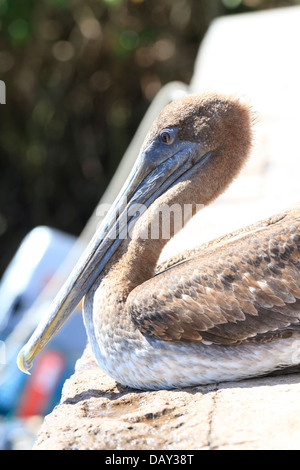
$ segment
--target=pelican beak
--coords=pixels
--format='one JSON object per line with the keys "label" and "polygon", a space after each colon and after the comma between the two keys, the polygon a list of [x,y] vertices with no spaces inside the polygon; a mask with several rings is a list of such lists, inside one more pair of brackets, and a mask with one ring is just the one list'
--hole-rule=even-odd
{"label": "pelican beak", "polygon": [[147,207],[158,197],[166,191],[195,165],[195,155],[199,155],[199,144],[191,142],[178,140],[174,145],[167,147],[156,137],[147,148],[140,153],[135,165],[119,195],[83,254],[77,263],[66,282],[52,303],[48,311],[27,343],[20,351],[17,360],[18,368],[27,374],[34,359],[38,353],[49,341],[63,324],[100,275],[106,264],[123,240],[129,223],[133,222],[139,216],[134,214],[132,208],[136,205],[143,205]]}

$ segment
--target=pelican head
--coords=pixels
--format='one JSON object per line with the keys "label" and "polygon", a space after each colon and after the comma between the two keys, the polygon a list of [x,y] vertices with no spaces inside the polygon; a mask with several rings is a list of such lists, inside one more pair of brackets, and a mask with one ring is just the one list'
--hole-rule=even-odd
{"label": "pelican head", "polygon": [[216,94],[188,95],[170,104],[162,111],[154,122],[146,138],[133,168],[119,195],[83,254],[34,333],[18,355],[18,366],[23,372],[28,372],[36,355],[58,330],[102,273],[110,259],[118,254],[118,249],[124,241],[129,224],[133,227],[142,215],[135,209],[143,206],[147,210],[161,200],[169,203],[175,200],[184,203],[207,204],[219,195],[239,172],[246,161],[251,143],[251,118],[248,106],[237,99]]}

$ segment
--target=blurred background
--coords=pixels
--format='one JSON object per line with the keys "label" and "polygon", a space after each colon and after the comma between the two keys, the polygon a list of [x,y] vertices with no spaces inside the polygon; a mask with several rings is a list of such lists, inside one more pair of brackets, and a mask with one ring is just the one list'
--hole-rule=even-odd
{"label": "blurred background", "polygon": [[[39,256],[47,265],[44,284],[49,273],[55,270],[81,232],[106,188],[150,103],[163,85],[176,79],[189,84],[193,73],[194,62],[202,39],[212,20],[220,16],[300,4],[300,0],[42,0],[0,0],[0,79],[6,83],[6,104],[0,108],[0,278],[6,273],[2,282],[2,310],[5,302],[6,286],[12,259],[15,266],[26,258],[23,252],[38,245],[36,237],[43,237],[44,251]],[[54,352],[50,350],[39,366],[48,382],[36,379],[44,388],[44,396],[36,396],[36,389],[12,368],[10,374],[0,377],[0,448],[27,447],[40,422],[37,417],[49,412],[59,398],[62,382],[72,369],[76,354],[82,350],[86,339],[82,335],[75,346],[70,346],[66,355],[60,356],[67,339],[62,337]],[[6,339],[15,326],[13,321],[10,325],[0,326],[0,341]],[[16,294],[11,311],[19,309],[23,300]],[[41,287],[32,283],[31,296],[37,296]],[[52,241],[57,248],[57,261],[51,251]],[[49,369],[56,372],[49,386]],[[81,323],[76,321],[72,328],[81,331]],[[60,232],[53,231],[44,227],[53,227]],[[25,237],[22,252],[18,251]],[[18,428],[12,418],[18,418]]]}

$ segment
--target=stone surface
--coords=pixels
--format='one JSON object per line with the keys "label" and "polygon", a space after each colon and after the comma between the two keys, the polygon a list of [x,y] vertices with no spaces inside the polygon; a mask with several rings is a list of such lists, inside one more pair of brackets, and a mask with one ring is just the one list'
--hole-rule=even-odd
{"label": "stone surface", "polygon": [[97,365],[88,348],[77,364],[76,373],[65,383],[60,404],[46,417],[34,449],[44,450],[166,450],[251,449],[300,449],[300,387],[298,374],[247,380],[236,383],[226,383],[188,388],[169,391],[164,390],[151,392],[139,391],[121,386],[105,375]]}
{"label": "stone surface", "polygon": [[[78,363],[75,374],[65,383],[61,403],[45,420],[34,449],[263,449],[300,449],[300,387],[298,374],[249,380],[236,383],[226,383],[169,391],[144,392],[121,387],[101,371],[87,350]],[[203,210],[190,222],[185,233],[180,233],[168,244],[161,257],[161,261],[175,253],[271,215],[300,200],[299,176],[300,172],[299,141],[300,118],[297,104],[299,100],[300,66],[297,57],[300,38],[300,7],[290,8],[218,19],[212,25],[201,47],[190,91],[211,90],[248,96],[256,113],[255,138],[251,160],[237,181],[210,207]]]}
{"label": "stone surface", "polygon": [[60,405],[46,418],[35,447],[39,449],[151,449],[176,449],[195,448],[194,436],[197,435],[197,446],[206,447],[209,433],[209,418],[213,404],[213,397],[209,392],[216,387],[198,387],[170,392],[166,391],[145,392],[122,387],[104,374],[94,361],[88,349],[78,363],[76,373],[65,384]]}

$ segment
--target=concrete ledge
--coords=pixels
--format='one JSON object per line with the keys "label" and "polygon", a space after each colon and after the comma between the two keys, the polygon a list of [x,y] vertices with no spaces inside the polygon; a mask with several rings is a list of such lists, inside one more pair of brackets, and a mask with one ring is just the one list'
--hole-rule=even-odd
{"label": "concrete ledge", "polygon": [[139,450],[256,449],[300,449],[300,376],[296,374],[284,376],[247,380],[235,383],[222,383],[214,385],[193,387],[170,391],[165,390],[149,392],[139,391],[120,386],[116,382],[105,375],[95,362],[88,347],[82,358],[78,361],[75,374],[65,383],[61,402],[45,420],[34,448],[36,450]]}

